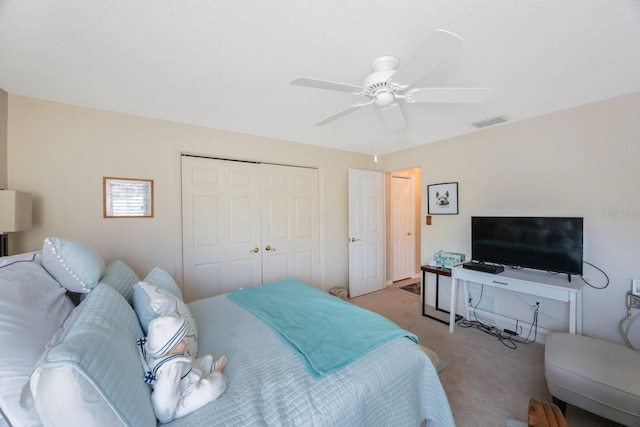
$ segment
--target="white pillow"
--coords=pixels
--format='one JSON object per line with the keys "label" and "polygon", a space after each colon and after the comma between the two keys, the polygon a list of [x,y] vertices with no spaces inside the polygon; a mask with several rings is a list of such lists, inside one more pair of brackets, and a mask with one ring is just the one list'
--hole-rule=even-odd
{"label": "white pillow", "polygon": [[21,391],[38,359],[45,349],[46,345],[74,309],[74,305],[66,295],[65,290],[41,267],[39,251],[30,253],[0,258],[0,408],[7,418],[10,424],[16,426],[31,425],[39,420],[20,407],[19,402]]}
{"label": "white pillow", "polygon": [[155,267],[149,272],[143,281],[146,283],[160,287],[169,291],[183,301],[184,299],[180,289],[173,277],[159,267]]}
{"label": "white pillow", "polygon": [[97,285],[105,270],[105,263],[98,253],[81,242],[53,237],[47,237],[44,241],[42,252],[42,263],[44,267],[55,280],[71,292],[84,293],[90,292]]}
{"label": "white pillow", "polygon": [[177,312],[185,320],[187,327],[187,337],[188,345],[185,353],[191,357],[196,357],[198,349],[197,331],[196,324],[188,307],[182,300],[172,293],[163,288],[143,282],[138,282],[133,289],[133,306],[145,335],[148,333],[148,324],[155,318],[159,316],[172,314]]}

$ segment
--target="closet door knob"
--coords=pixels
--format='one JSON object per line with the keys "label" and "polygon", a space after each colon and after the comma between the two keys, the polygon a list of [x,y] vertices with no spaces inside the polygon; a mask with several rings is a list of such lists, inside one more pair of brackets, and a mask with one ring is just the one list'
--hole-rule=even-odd
{"label": "closet door knob", "polygon": [[268,244],[265,248],[265,250],[270,251],[275,251],[277,250],[269,245]]}
{"label": "closet door knob", "polygon": [[252,253],[257,253],[259,252],[259,248],[257,247],[255,247],[249,251]]}
{"label": "closet door knob", "polygon": [[354,237],[353,237],[349,240],[352,242],[357,242],[362,240],[360,239],[358,239]]}

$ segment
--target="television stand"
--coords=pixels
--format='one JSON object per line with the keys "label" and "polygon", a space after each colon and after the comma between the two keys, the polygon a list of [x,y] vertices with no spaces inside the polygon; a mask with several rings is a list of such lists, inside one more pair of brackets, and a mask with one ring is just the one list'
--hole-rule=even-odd
{"label": "television stand", "polygon": [[469,320],[469,306],[467,302],[468,290],[468,283],[471,282],[544,298],[569,303],[569,332],[573,334],[582,334],[582,290],[583,284],[578,282],[568,282],[564,279],[545,272],[533,270],[506,270],[497,274],[483,272],[457,266],[451,268],[451,297],[449,330],[452,334],[455,329],[455,312],[457,305],[457,290],[459,281],[463,281],[463,295],[465,302],[465,319]]}

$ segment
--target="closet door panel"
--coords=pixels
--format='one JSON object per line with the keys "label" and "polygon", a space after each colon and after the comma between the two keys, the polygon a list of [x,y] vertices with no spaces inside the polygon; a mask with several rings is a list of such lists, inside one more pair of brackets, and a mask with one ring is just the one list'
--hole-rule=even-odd
{"label": "closet door panel", "polygon": [[190,301],[224,293],[245,286],[260,284],[262,280],[261,269],[261,226],[260,185],[259,172],[253,164],[183,156],[182,160],[183,232],[183,284],[186,301]]}
{"label": "closet door panel", "polygon": [[296,272],[295,277],[304,282],[310,284],[314,284],[314,279],[313,274],[316,270],[316,267],[314,267],[314,255],[313,251],[300,251],[296,253]]}
{"label": "closet door panel", "polygon": [[287,278],[296,278],[314,286],[320,286],[319,279],[318,199],[318,171],[314,169],[278,166],[274,165],[263,165],[263,214],[263,244],[271,249],[263,253],[263,278],[265,282]]}

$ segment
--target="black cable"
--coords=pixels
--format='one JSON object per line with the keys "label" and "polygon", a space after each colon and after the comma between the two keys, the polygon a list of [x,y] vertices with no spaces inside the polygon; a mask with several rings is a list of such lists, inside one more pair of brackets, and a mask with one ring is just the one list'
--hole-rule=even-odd
{"label": "black cable", "polygon": [[4,268],[15,264],[21,262],[33,262],[35,259],[36,254],[32,254],[31,259],[23,259],[17,260],[7,264],[0,266],[0,268]]}
{"label": "black cable", "polygon": [[[463,318],[456,324],[462,328],[475,328],[489,335],[496,337],[502,344],[511,349],[517,349],[517,344],[529,344],[535,342],[537,338],[538,316],[538,309],[534,310],[533,319],[527,337],[523,340],[516,338],[517,335],[506,333],[498,328],[487,324],[479,320],[477,315],[476,310],[482,300],[484,288],[484,285],[481,285],[481,290],[479,299],[473,308],[473,313],[475,320],[471,321]],[[529,339],[533,330],[535,337],[531,340]],[[518,326],[518,321],[516,318],[516,333]]]}
{"label": "black cable", "polygon": [[[589,262],[583,260],[583,263],[588,265],[596,269],[601,272],[604,276],[606,280],[606,284],[604,286],[600,287],[595,286],[588,282],[582,275],[578,275],[585,284],[595,289],[604,289],[608,287],[610,280],[608,276],[604,270]],[[523,267],[512,265],[503,265],[503,266],[512,270],[523,269]],[[547,270],[547,273],[554,275],[562,274],[554,271]]]}
{"label": "black cable", "polygon": [[593,285],[586,280],[584,278],[581,274],[579,277],[583,280],[583,282],[594,289],[603,289],[607,288],[610,282],[610,280],[607,274],[601,269],[593,264],[590,263],[586,261],[582,261],[584,263],[591,266],[599,271],[604,275],[606,279],[606,283],[605,285],[601,287],[597,287]]}

